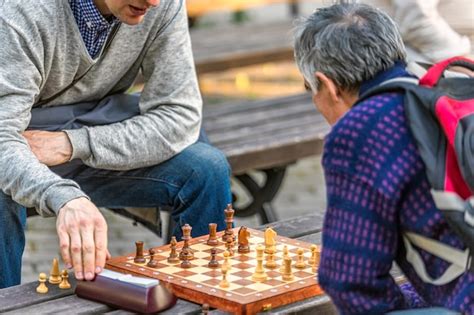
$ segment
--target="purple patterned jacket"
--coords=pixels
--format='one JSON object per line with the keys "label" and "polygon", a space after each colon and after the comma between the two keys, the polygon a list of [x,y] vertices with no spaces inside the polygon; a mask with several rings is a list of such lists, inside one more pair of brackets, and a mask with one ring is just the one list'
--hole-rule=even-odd
{"label": "purple patterned jacket", "polygon": [[[338,121],[326,139],[323,160],[327,190],[328,205],[323,228],[323,249],[319,274],[320,284],[331,297],[342,314],[381,314],[392,310],[427,306],[441,306],[469,314],[474,314],[474,274],[465,274],[447,285],[435,286],[423,283],[406,259],[401,235],[402,231],[411,231],[462,249],[466,248],[451,230],[432,200],[424,166],[408,128],[405,116],[402,95],[393,93],[372,97],[354,107]],[[362,85],[360,94],[384,81],[395,77],[408,76],[403,63],[397,63],[394,67],[384,72]],[[429,273],[433,277],[439,277],[447,267],[447,262],[420,250]],[[411,284],[400,288],[389,273],[393,262],[397,263]]]}

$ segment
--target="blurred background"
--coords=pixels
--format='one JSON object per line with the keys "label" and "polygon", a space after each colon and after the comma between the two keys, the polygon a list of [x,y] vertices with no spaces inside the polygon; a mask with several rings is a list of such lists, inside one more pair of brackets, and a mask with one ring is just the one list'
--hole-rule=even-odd
{"label": "blurred background", "polygon": [[[302,79],[292,59],[292,26],[296,18],[309,15],[318,7],[330,5],[336,1],[321,0],[188,0],[187,4],[193,47],[200,85],[205,106],[225,106],[227,102],[276,98],[305,92]],[[325,206],[324,180],[320,163],[320,155],[298,161],[290,166],[278,194],[272,204],[280,220],[317,211],[324,212]],[[23,258],[23,282],[36,280],[39,272],[48,272],[53,258],[59,257],[54,218],[46,219],[35,217],[28,219],[26,248]],[[141,226],[132,226],[132,221],[115,214],[106,209],[102,209],[109,224],[109,249],[112,255],[120,255],[134,251],[134,241],[143,240],[148,246],[161,244],[161,239]],[[458,1],[441,1],[437,7],[440,14],[455,31],[474,42],[474,0],[460,0]],[[369,0],[364,2],[373,4],[393,14],[393,8],[390,0]],[[237,220],[236,225],[258,226],[259,222],[255,217]],[[139,80],[133,91],[141,90]],[[239,195],[239,186],[234,183],[234,189]]]}

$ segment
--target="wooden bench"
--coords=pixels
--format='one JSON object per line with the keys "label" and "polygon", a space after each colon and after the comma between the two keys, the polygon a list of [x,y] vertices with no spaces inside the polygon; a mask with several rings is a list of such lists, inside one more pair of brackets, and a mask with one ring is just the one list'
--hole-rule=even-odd
{"label": "wooden bench", "polygon": [[[69,277],[73,286],[71,290],[61,290],[54,286],[49,287],[50,291],[47,295],[36,294],[35,289],[38,284],[37,281],[6,289],[0,289],[0,313],[5,314],[54,313],[64,312],[69,314],[73,310],[83,313],[101,313],[118,315],[119,314],[133,314],[122,310],[116,310],[103,304],[82,299],[73,294],[75,285],[74,277]],[[278,234],[287,237],[300,239],[304,241],[317,244],[321,244],[321,234],[323,218],[320,214],[316,213],[274,223],[264,226],[259,227],[262,231],[268,226],[273,227]],[[268,313],[277,314],[337,314],[336,309],[327,295],[322,295],[268,311]],[[162,314],[201,314],[201,306],[184,300],[178,300],[178,303],[172,308]],[[404,278],[397,268],[393,268],[391,272],[397,282],[403,282]],[[209,314],[225,314],[218,310],[214,310]]]}
{"label": "wooden bench", "polygon": [[285,20],[264,24],[259,24],[253,23],[237,25],[229,25],[221,27],[217,30],[213,28],[191,29],[191,37],[193,45],[193,50],[196,68],[198,75],[211,72],[226,70],[232,68],[258,64],[268,62],[287,60],[293,60],[292,35],[292,20]]}
{"label": "wooden bench", "polygon": [[207,14],[222,11],[240,12],[244,10],[266,5],[283,3],[288,4],[292,18],[299,15],[299,8],[298,4],[299,0],[187,0],[186,6],[189,19],[190,26],[193,26],[198,18]]}
{"label": "wooden bench", "polygon": [[[204,128],[212,144],[224,152],[231,166],[235,180],[239,181],[247,190],[249,202],[242,207],[235,207],[237,217],[259,216],[261,224],[273,222],[278,220],[272,208],[271,202],[278,191],[285,175],[287,167],[298,160],[307,157],[321,154],[325,135],[329,132],[329,126],[321,115],[313,106],[310,94],[304,94],[261,101],[239,102],[228,104],[223,104],[204,107],[203,120]],[[155,215],[156,211],[151,212],[147,209],[115,209],[113,210],[142,224],[155,233],[164,238],[166,243],[174,229],[173,220],[165,219],[168,223],[167,228],[157,227],[159,220]],[[264,181],[256,180],[250,173],[259,172],[264,174]],[[240,196],[234,194],[234,199]],[[164,214],[169,215],[165,209]]]}

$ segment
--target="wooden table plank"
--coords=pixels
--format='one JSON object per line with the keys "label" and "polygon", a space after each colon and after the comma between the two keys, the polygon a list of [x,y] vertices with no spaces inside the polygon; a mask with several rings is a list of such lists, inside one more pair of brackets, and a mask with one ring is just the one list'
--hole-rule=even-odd
{"label": "wooden table plank", "polygon": [[73,295],[76,281],[72,273],[69,278],[72,288],[67,290],[61,289],[56,285],[47,284],[49,291],[47,294],[39,294],[35,291],[39,283],[37,282],[33,282],[8,288],[4,289],[0,289],[0,313],[20,309],[26,306],[30,306],[68,296]]}
{"label": "wooden table plank", "polygon": [[[190,302],[183,300],[178,300],[175,306],[165,311],[158,313],[164,315],[187,314],[201,314],[202,306],[191,302]],[[134,313],[123,310],[116,310],[105,313],[105,314],[112,315],[125,315],[136,314]]]}
{"label": "wooden table plank", "polygon": [[81,314],[102,313],[113,309],[105,304],[83,299],[75,295],[72,295],[61,298],[59,298],[45,302],[4,313],[5,314],[50,314],[54,313],[73,314]]}

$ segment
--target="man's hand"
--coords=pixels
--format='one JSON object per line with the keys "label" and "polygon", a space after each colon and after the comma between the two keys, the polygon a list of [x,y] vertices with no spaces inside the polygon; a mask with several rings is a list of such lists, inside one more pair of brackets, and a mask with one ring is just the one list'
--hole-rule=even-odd
{"label": "man's hand", "polygon": [[48,166],[54,166],[68,162],[72,155],[72,146],[66,133],[61,131],[57,132],[39,131],[33,130],[31,131],[26,131],[22,134],[26,139],[32,151],[40,162]]}
{"label": "man's hand", "polygon": [[62,208],[59,211],[56,224],[62,258],[68,269],[73,267],[75,272],[75,277],[79,280],[93,280],[96,273],[100,273],[104,268],[106,260],[109,255],[107,249],[107,225],[104,218],[96,206],[86,198],[81,197],[70,201]]}

